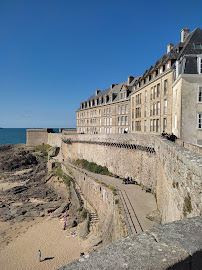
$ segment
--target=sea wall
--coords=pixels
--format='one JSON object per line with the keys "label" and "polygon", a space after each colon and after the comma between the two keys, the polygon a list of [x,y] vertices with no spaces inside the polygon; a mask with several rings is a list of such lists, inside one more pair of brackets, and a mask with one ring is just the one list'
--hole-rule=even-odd
{"label": "sea wall", "polygon": [[[156,196],[158,207],[162,216],[162,223],[183,219],[185,217],[193,217],[202,214],[201,211],[202,200],[200,194],[201,190],[202,168],[202,156],[195,153],[187,149],[180,145],[171,142],[158,136],[154,136],[133,134],[99,135],[74,134],[70,135],[52,134],[48,134],[48,144],[61,147],[61,153],[63,157],[71,162],[76,159],[84,159],[95,162],[100,165],[105,166],[113,173],[122,177],[131,177],[144,186],[151,189]],[[40,142],[43,138],[42,133],[38,133],[39,138],[35,140]]]}
{"label": "sea wall", "polygon": [[126,235],[126,226],[124,221],[120,213],[119,205],[115,203],[115,197],[112,191],[105,185],[101,183],[95,178],[85,173],[80,169],[76,168],[70,164],[69,165],[65,163],[66,164],[62,164],[62,170],[67,174],[71,175],[75,179],[81,190],[82,194],[87,201],[91,205],[98,216],[98,221],[97,225],[96,234],[93,239],[91,245],[95,246],[100,242],[105,245],[114,241],[120,239]]}
{"label": "sea wall", "polygon": [[61,149],[63,156],[71,162],[76,159],[85,159],[103,166],[107,166],[111,172],[122,177],[131,177],[140,183],[141,185],[151,189],[156,194],[157,204],[162,216],[162,223],[169,222],[181,219],[185,217],[193,217],[201,214],[201,201],[200,194],[201,188],[202,170],[200,165],[202,164],[202,157],[180,146],[158,136],[148,136],[144,135],[138,136],[129,134],[117,135],[87,135],[79,134],[75,136],[67,136],[63,138]]}
{"label": "sea wall", "polygon": [[202,269],[202,240],[201,236],[202,226],[202,217],[196,217],[194,218],[186,219],[158,226],[148,230],[144,233],[129,237],[113,243],[87,255],[80,259],[59,269],[62,270],[86,270],[97,269],[101,270],[108,269],[117,269],[121,270],[124,269],[149,270],[153,269],[158,270],[162,270],[166,269],[173,270],[198,270]]}
{"label": "sea wall", "polygon": [[31,146],[44,145],[48,143],[48,136],[47,129],[29,129],[28,131],[27,129],[26,136],[26,144],[27,146]]}

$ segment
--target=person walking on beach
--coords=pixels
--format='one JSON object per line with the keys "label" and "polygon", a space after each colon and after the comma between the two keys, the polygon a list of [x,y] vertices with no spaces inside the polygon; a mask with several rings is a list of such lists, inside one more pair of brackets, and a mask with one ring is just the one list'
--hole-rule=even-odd
{"label": "person walking on beach", "polygon": [[38,257],[40,263],[41,261],[41,251],[39,249],[38,253]]}

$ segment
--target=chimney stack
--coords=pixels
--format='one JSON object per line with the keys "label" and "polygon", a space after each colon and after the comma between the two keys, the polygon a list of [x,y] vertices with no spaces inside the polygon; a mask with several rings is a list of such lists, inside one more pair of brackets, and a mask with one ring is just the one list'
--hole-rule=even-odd
{"label": "chimney stack", "polygon": [[174,45],[175,44],[171,43],[167,45],[167,54],[171,51],[174,46]]}
{"label": "chimney stack", "polygon": [[189,35],[189,33],[190,29],[187,29],[187,26],[186,28],[181,30],[181,41],[182,43],[185,42],[185,41]]}
{"label": "chimney stack", "polygon": [[133,81],[134,77],[133,76],[129,76],[128,79],[128,85]]}
{"label": "chimney stack", "polygon": [[101,90],[96,90],[95,92],[95,96],[97,96],[100,91]]}

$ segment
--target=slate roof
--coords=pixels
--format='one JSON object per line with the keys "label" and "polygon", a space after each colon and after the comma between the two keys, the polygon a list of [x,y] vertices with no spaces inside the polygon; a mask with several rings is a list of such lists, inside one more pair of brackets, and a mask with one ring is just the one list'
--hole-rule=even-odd
{"label": "slate roof", "polygon": [[[184,43],[180,42],[172,48],[170,52],[165,54],[152,66],[149,69],[145,71],[143,75],[138,78],[139,79],[135,78],[130,85],[132,85],[132,86],[136,84],[154,71],[159,68],[159,66],[163,65],[169,60],[175,60],[174,62],[177,60],[181,59],[184,55],[189,54],[202,54],[202,49],[197,49],[195,48],[195,44],[202,44],[202,30],[198,27],[190,33]],[[188,71],[188,64],[193,64],[194,62],[193,63],[194,60],[190,58],[187,63],[187,73]],[[197,73],[195,68],[189,67],[191,74],[195,72],[196,73]]]}

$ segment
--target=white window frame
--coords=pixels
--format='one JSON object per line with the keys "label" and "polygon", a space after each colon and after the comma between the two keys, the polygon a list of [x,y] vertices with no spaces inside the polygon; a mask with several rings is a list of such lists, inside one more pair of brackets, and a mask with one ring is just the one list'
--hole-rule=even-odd
{"label": "white window frame", "polygon": [[198,73],[201,74],[202,74],[202,55],[198,56]]}

